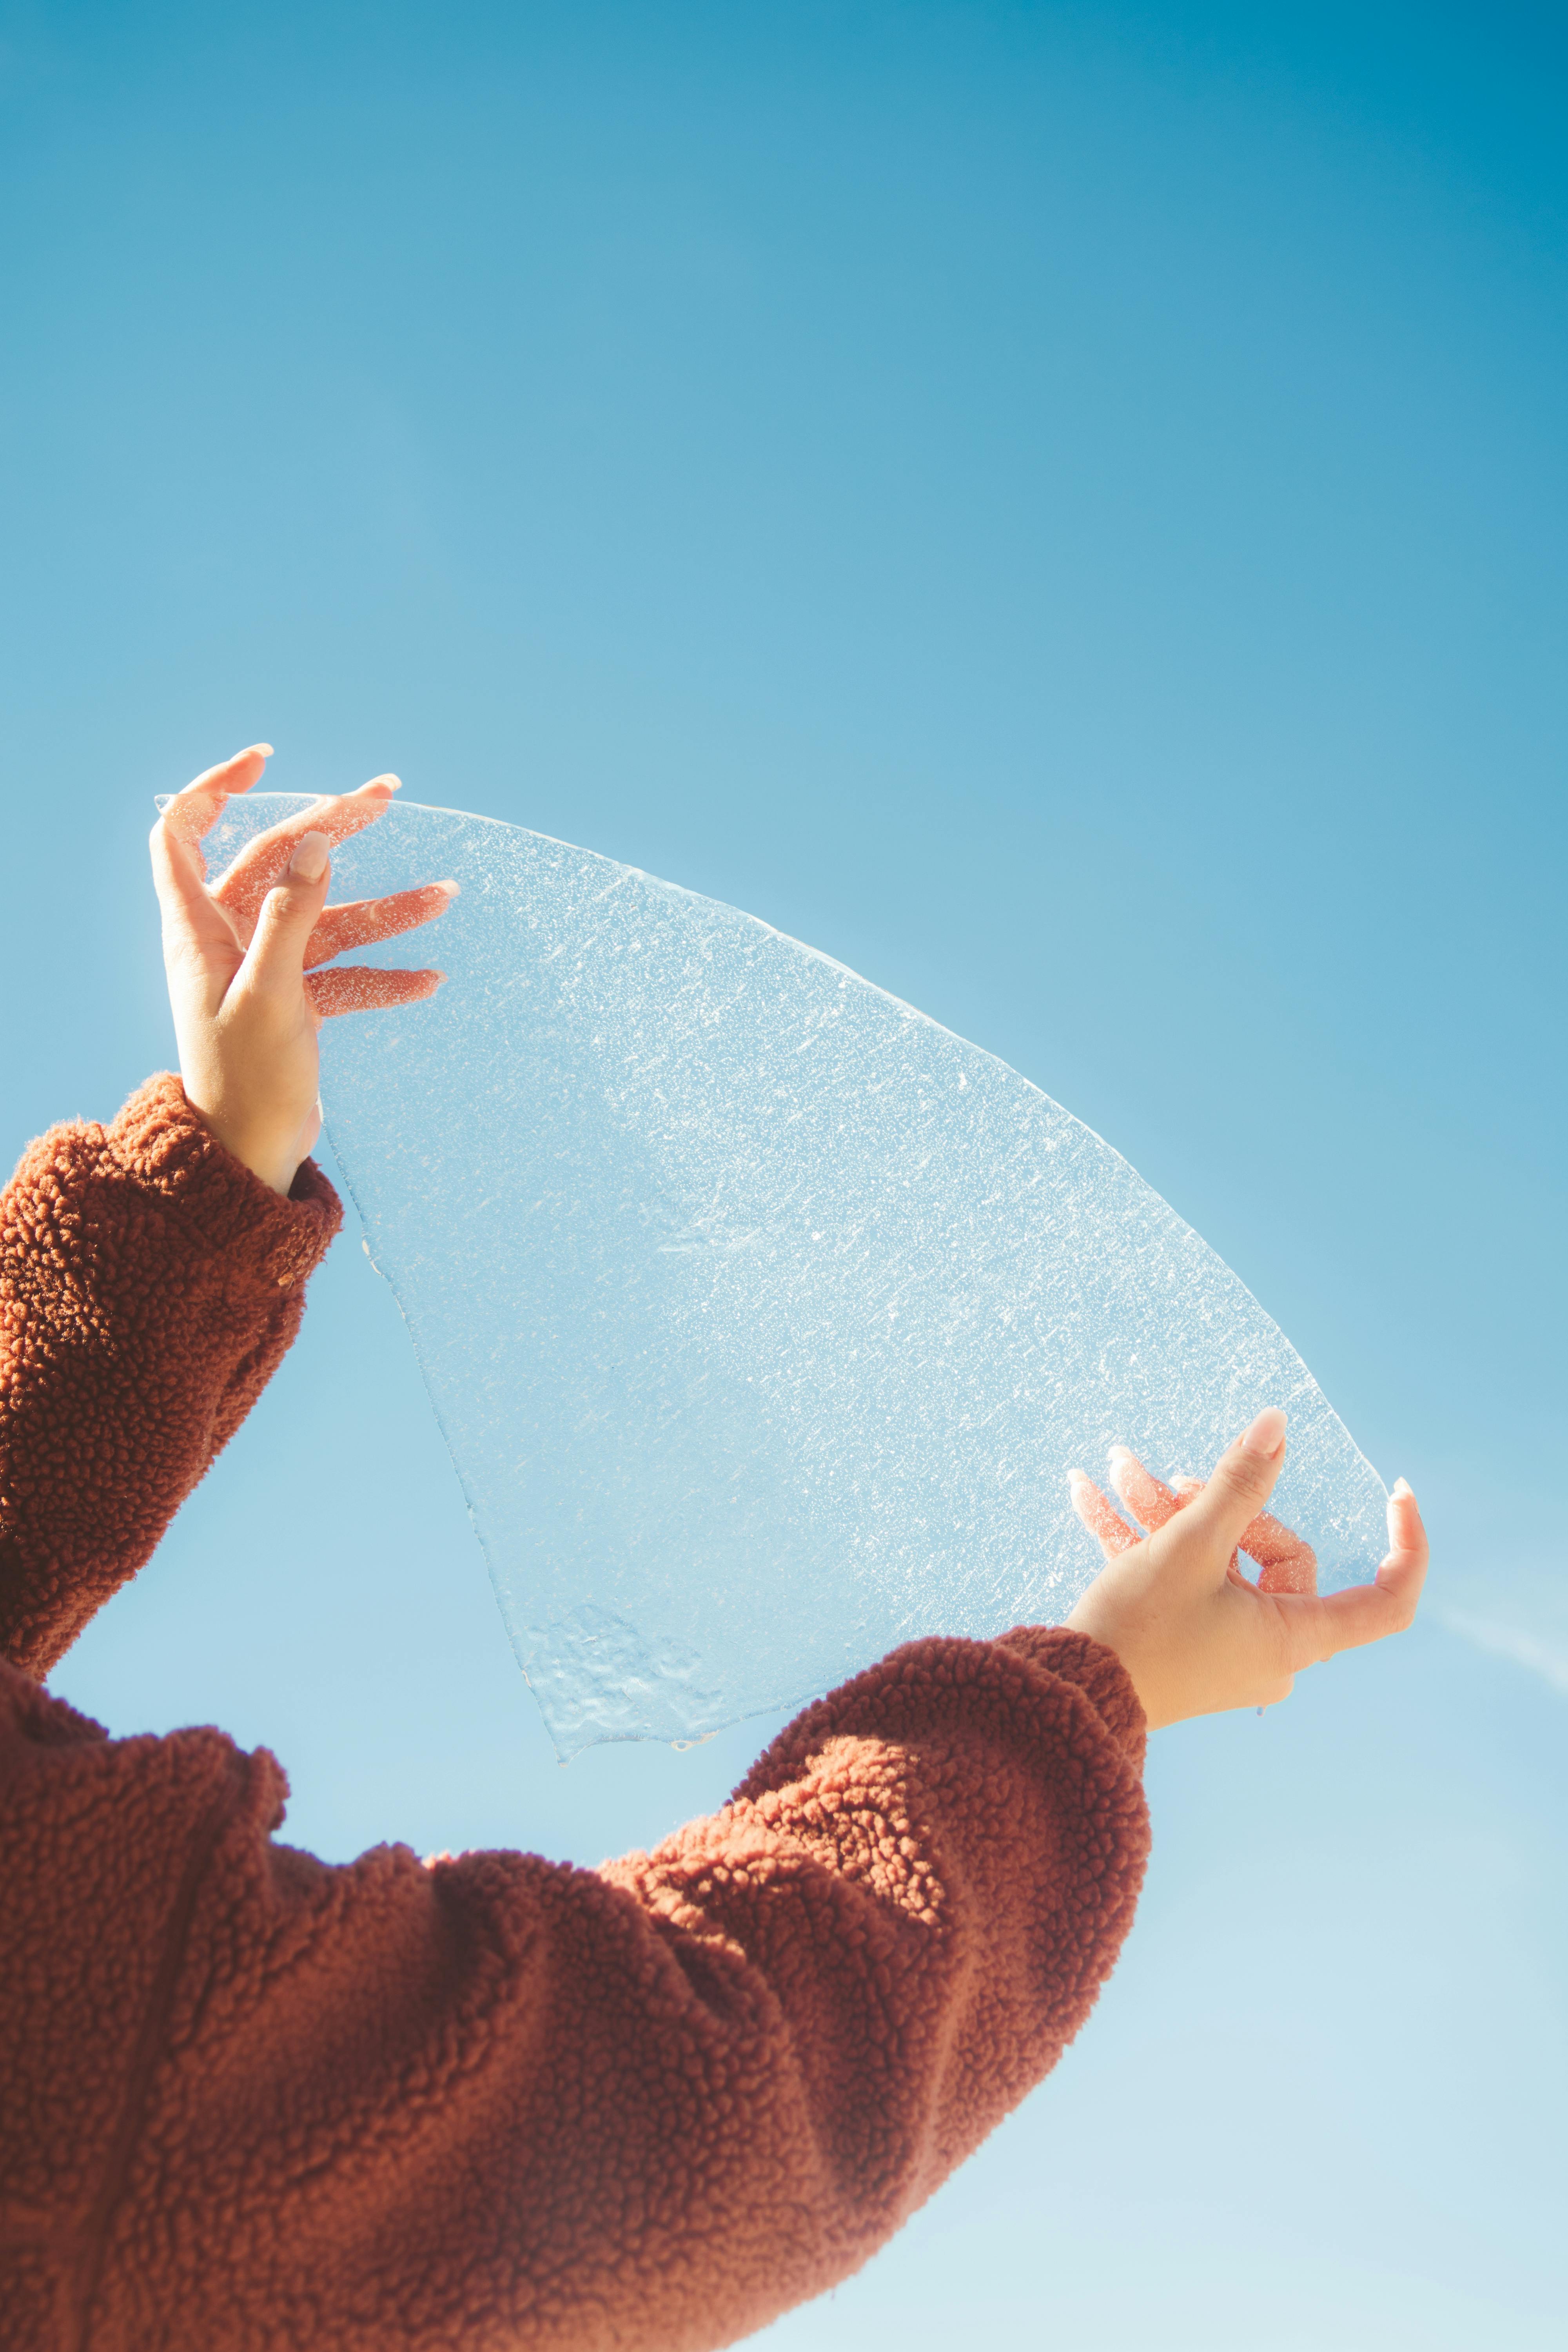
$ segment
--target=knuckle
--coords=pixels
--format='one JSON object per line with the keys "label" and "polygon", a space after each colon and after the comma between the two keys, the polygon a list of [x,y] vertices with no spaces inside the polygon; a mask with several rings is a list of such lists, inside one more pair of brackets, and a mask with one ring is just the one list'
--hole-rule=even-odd
{"label": "knuckle", "polygon": [[1415,1623],[1417,1612],[1417,1596],[1402,1591],[1394,1594],[1380,1585],[1379,1589],[1385,1594],[1384,1608],[1386,1622],[1384,1631],[1387,1633],[1402,1633],[1410,1630]]}
{"label": "knuckle", "polygon": [[1266,1467],[1249,1456],[1234,1454],[1218,1465],[1210,1484],[1222,1493],[1238,1502],[1252,1505],[1268,1495],[1270,1483]]}

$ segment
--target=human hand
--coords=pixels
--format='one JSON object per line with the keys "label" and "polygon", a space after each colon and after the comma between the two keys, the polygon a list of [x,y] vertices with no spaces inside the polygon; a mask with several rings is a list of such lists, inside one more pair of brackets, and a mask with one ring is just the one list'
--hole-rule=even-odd
{"label": "human hand", "polygon": [[185,1097],[223,1144],[272,1188],[286,1194],[321,1129],[317,1034],[322,1019],[344,1013],[407,1003],[433,993],[445,976],[437,971],[383,970],[354,966],[316,971],[336,954],[416,927],[445,912],[458,887],[448,880],[375,899],[327,908],[331,847],[382,816],[396,786],[395,778],[379,777],[351,794],[327,797],[253,839],[211,886],[199,844],[231,797],[250,788],[262,773],[271,746],[258,744],[204,773],[173,799],[150,835],[153,874],[162,912],[165,966]]}
{"label": "human hand", "polygon": [[[1141,1538],[1080,1470],[1068,1474],[1074,1507],[1099,1540],[1109,1563],[1066,1621],[1117,1653],[1132,1681],[1152,1729],[1202,1714],[1276,1702],[1289,1696],[1300,1669],[1410,1626],[1426,1572],[1427,1543],[1414,1496],[1401,1478],[1387,1506],[1391,1548],[1373,1583],[1320,1597],[1311,1548],[1263,1511],[1285,1461],[1286,1416],[1269,1407],[1223,1455],[1207,1483],[1186,1477],[1167,1487],[1123,1447],[1111,1454],[1111,1481],[1124,1507],[1151,1532]],[[1256,1586],[1240,1571],[1238,1547],[1259,1563]]]}

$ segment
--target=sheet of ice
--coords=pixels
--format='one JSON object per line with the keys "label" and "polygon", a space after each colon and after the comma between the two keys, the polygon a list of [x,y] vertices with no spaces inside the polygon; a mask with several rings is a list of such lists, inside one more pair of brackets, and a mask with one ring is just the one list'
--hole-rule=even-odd
{"label": "sheet of ice", "polygon": [[[451,977],[433,1003],[329,1023],[323,1037],[326,1116],[377,1266],[394,1286],[465,1491],[510,1638],[563,1757],[602,1738],[694,1739],[742,1717],[815,1695],[902,1640],[933,1631],[982,1635],[1063,1614],[1100,1564],[1067,1499],[1069,1465],[1100,1475],[1110,1443],[1128,1442],[1159,1472],[1201,1471],[1264,1402],[1289,1410],[1292,1448],[1275,1508],[1316,1546],[1325,1588],[1370,1575],[1384,1546],[1384,1489],[1284,1337],[1234,1274],[1109,1145],[1012,1069],[823,956],[735,909],[529,831],[442,809],[402,804],[338,854],[334,898],[361,896],[450,874],[464,894],[436,931],[357,960],[439,962]],[[232,804],[209,848],[216,869],[258,826],[303,803],[268,794]]]}

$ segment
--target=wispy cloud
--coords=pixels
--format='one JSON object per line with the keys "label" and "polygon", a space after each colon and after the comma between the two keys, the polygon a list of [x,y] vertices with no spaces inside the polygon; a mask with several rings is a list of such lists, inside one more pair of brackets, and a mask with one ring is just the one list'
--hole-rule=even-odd
{"label": "wispy cloud", "polygon": [[1507,1659],[1541,1675],[1559,1693],[1568,1697],[1568,1641],[1548,1638],[1536,1632],[1493,1618],[1442,1607],[1437,1612],[1440,1622],[1483,1650]]}

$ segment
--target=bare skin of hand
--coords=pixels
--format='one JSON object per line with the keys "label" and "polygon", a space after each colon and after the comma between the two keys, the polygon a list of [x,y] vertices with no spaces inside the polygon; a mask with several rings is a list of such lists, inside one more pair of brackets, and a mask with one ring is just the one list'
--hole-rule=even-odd
{"label": "bare skin of hand", "polygon": [[[1068,1474],[1075,1508],[1102,1547],[1108,1564],[1066,1621],[1117,1653],[1134,1685],[1152,1729],[1206,1713],[1272,1704],[1289,1696],[1299,1670],[1410,1626],[1427,1570],[1427,1542],[1414,1496],[1403,1479],[1395,1483],[1388,1506],[1390,1549],[1373,1583],[1320,1596],[1311,1549],[1264,1510],[1285,1461],[1286,1416],[1268,1407],[1226,1453],[1206,1482],[1186,1477],[1166,1486],[1123,1447],[1111,1454],[1111,1481],[1121,1503],[1148,1533],[1141,1535],[1080,1470]],[[1242,1552],[1260,1567],[1256,1585],[1241,1570]]]}
{"label": "bare skin of hand", "polygon": [[446,912],[458,887],[447,880],[373,900],[327,907],[331,846],[377,820],[390,803],[397,780],[380,776],[353,793],[329,797],[253,839],[216,882],[209,884],[200,844],[231,797],[250,789],[262,774],[271,746],[258,743],[203,774],[173,799],[151,834],[152,860],[162,915],[165,967],[186,1098],[222,1143],[272,1189],[286,1194],[320,1131],[318,1032],[324,1017],[403,1004],[431,995],[445,976],[436,970],[316,969],[336,955],[416,927]]}

